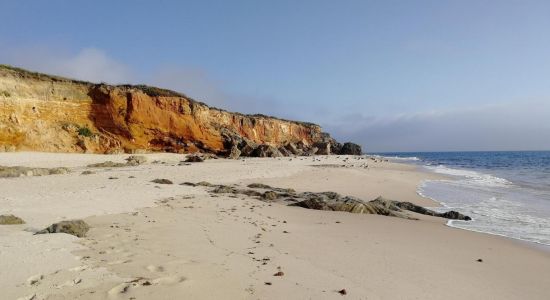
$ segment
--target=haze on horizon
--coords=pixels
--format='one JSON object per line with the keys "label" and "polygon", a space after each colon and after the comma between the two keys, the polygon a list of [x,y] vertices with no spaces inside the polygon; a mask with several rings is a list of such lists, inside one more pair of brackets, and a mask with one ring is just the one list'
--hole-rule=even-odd
{"label": "haze on horizon", "polygon": [[35,1],[0,1],[4,27],[0,26],[0,63],[94,82],[123,83],[144,83],[177,90],[213,106],[245,113],[258,113],[318,123],[340,141],[351,140],[362,144],[369,152],[472,150],[550,150],[550,1],[272,1],[103,1],[83,2]]}

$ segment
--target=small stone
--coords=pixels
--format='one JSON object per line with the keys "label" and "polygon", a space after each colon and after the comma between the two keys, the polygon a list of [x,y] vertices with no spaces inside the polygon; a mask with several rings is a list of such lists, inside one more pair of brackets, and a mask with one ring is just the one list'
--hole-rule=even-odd
{"label": "small stone", "polygon": [[347,293],[346,289],[341,289],[343,290],[339,290],[338,293],[342,295],[347,295]]}
{"label": "small stone", "polygon": [[477,259],[477,262],[483,262],[483,259],[479,258],[481,259]]}
{"label": "small stone", "polygon": [[284,276],[285,275],[284,272],[280,271],[279,271],[272,276]]}
{"label": "small stone", "polygon": [[173,184],[173,182],[167,179],[155,179],[151,181],[151,182],[159,184]]}

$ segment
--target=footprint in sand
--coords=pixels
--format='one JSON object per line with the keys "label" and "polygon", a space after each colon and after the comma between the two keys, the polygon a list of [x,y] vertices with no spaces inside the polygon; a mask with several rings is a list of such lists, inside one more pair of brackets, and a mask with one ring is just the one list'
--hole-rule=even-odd
{"label": "footprint in sand", "polygon": [[187,280],[187,278],[183,276],[173,275],[175,276],[170,276],[162,277],[152,280],[152,283],[155,284],[166,285],[170,285],[179,283],[183,282]]}
{"label": "footprint in sand", "polygon": [[22,296],[24,297],[17,298],[17,300],[35,300],[36,298],[36,294],[31,294],[33,295]]}
{"label": "footprint in sand", "polygon": [[28,283],[26,284],[30,286],[37,285],[41,282],[40,281],[45,277],[43,275],[39,274],[37,275],[35,275],[28,278],[26,282]]}
{"label": "footprint in sand", "polygon": [[108,293],[109,298],[114,299],[118,298],[119,295],[122,294],[126,293],[129,289],[130,288],[130,284],[128,283],[122,283],[118,285],[109,290]]}
{"label": "footprint in sand", "polygon": [[106,263],[108,264],[106,265],[115,265],[127,263],[131,262],[133,260],[127,259],[123,260],[118,260]]}
{"label": "footprint in sand", "polygon": [[151,272],[163,272],[165,270],[163,266],[160,266],[150,265],[146,267],[147,270]]}

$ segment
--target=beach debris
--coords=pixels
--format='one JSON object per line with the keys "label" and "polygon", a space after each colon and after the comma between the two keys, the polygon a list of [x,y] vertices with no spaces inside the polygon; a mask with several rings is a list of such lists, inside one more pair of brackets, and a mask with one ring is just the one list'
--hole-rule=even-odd
{"label": "beach debris", "polygon": [[347,295],[347,293],[346,289],[342,289],[337,292],[342,295]]}
{"label": "beach debris", "polygon": [[9,167],[5,166],[0,166],[0,178],[16,177],[33,176],[41,176],[52,175],[65,174],[71,171],[67,168],[62,167],[52,168],[34,168],[18,166]]}
{"label": "beach debris", "polygon": [[0,225],[14,225],[25,224],[25,221],[18,217],[14,215],[10,214],[11,215],[0,215]]}
{"label": "beach debris", "polygon": [[82,220],[77,219],[75,220],[68,220],[55,223],[44,229],[35,233],[36,234],[60,233],[64,233],[72,235],[79,237],[84,237],[89,230],[90,229],[89,225]]}
{"label": "beach debris", "polygon": [[159,184],[173,184],[173,182],[171,180],[167,179],[155,179],[151,181],[151,182]]}

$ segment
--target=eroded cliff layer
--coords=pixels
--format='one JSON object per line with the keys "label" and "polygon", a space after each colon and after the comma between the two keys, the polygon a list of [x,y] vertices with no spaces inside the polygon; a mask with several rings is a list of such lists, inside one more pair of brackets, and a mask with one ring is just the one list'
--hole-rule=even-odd
{"label": "eroded cliff layer", "polygon": [[234,148],[251,153],[260,146],[267,149],[294,150],[313,153],[326,151],[331,146],[341,147],[316,124],[291,121],[260,115],[244,115],[213,108],[176,92],[145,86],[95,84],[31,72],[7,66],[0,65],[0,150],[105,153],[145,151],[194,152],[200,151],[226,155]]}

